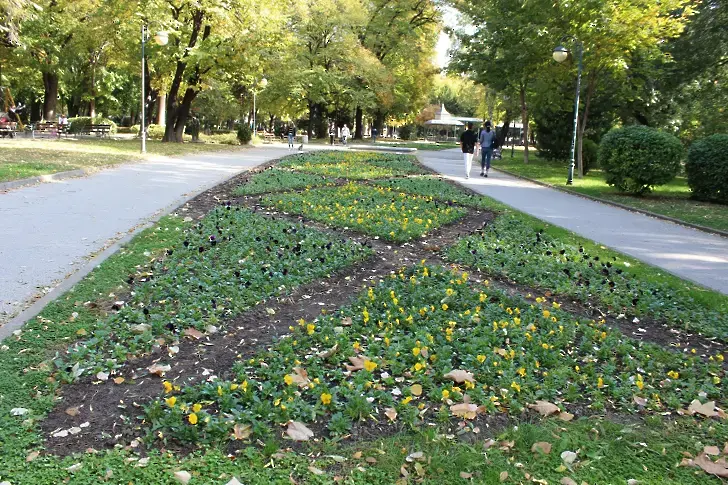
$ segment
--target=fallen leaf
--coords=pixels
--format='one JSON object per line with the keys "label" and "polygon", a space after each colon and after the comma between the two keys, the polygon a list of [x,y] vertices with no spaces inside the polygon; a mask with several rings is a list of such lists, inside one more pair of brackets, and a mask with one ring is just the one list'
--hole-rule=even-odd
{"label": "fallen leaf", "polygon": [[572,479],[568,477],[564,477],[560,480],[560,484],[563,485],[578,485],[577,482]]}
{"label": "fallen leaf", "polygon": [[334,355],[338,350],[338,344],[335,344],[331,349],[317,353],[317,357],[324,359],[326,359]]}
{"label": "fallen leaf", "polygon": [[360,459],[362,456],[362,452],[360,451],[356,452],[352,455],[353,460],[354,459]]}
{"label": "fallen leaf", "polygon": [[540,414],[545,417],[546,417],[561,411],[555,404],[545,401],[539,400],[532,404],[527,405],[528,408],[536,410]]}
{"label": "fallen leaf", "polygon": [[503,441],[499,443],[499,448],[503,451],[507,451],[511,449],[515,446],[515,441]]}
{"label": "fallen leaf", "polygon": [[131,331],[136,334],[142,334],[150,330],[151,330],[151,326],[148,324],[139,324],[135,325],[132,325],[130,328]]}
{"label": "fallen leaf", "polygon": [[566,422],[569,422],[573,420],[574,416],[573,414],[566,412],[562,412],[556,417],[559,419]]}
{"label": "fallen leaf", "polygon": [[701,404],[699,400],[695,399],[691,403],[687,410],[693,413],[697,413],[702,415],[706,417],[714,417],[719,414],[715,411],[715,401],[711,401]]}
{"label": "fallen leaf", "polygon": [[276,312],[275,309],[271,308],[266,308],[266,311],[268,315],[275,315]]}
{"label": "fallen leaf", "polygon": [[293,373],[289,374],[292,380],[292,382],[300,387],[305,387],[311,382],[305,369],[298,367],[293,368]]}
{"label": "fallen leaf", "polygon": [[365,359],[361,357],[352,356],[348,358],[352,365],[345,364],[346,369],[351,372],[358,371],[364,369]]}
{"label": "fallen leaf", "polygon": [[532,445],[531,451],[535,453],[540,452],[544,454],[550,454],[550,452],[552,448],[552,444],[547,442],[537,442]]}
{"label": "fallen leaf", "polygon": [[72,473],[73,473],[81,469],[83,465],[82,463],[77,463],[75,464],[70,466],[66,468],[66,470]]}
{"label": "fallen leaf", "polygon": [[489,439],[483,443],[483,446],[484,450],[488,450],[489,448],[494,446],[496,445],[496,441],[492,439]]}
{"label": "fallen leaf", "polygon": [[113,378],[113,382],[118,385],[123,383],[125,380],[125,378],[123,377],[118,377],[114,379]]}
{"label": "fallen leaf", "polygon": [[308,469],[309,471],[315,475],[323,475],[324,473],[325,472],[313,466],[309,466]]}
{"label": "fallen leaf", "polygon": [[565,451],[560,454],[562,460],[567,466],[572,464],[576,461],[577,457],[577,454],[571,451]]}
{"label": "fallen leaf", "polygon": [[728,478],[728,467],[723,463],[716,463],[712,462],[708,456],[704,454],[700,454],[694,461],[694,464],[699,467],[707,473],[719,477],[724,478]]}
{"label": "fallen leaf", "polygon": [[365,461],[370,464],[376,464],[377,462],[377,460],[373,457],[367,457]]}
{"label": "fallen leaf", "polygon": [[634,479],[628,479],[627,481],[627,485],[639,485],[640,482],[638,480]]}
{"label": "fallen leaf", "polygon": [[477,413],[478,406],[474,404],[466,403],[461,403],[450,406],[450,410],[453,416],[461,417],[465,419],[472,419],[476,417]]}
{"label": "fallen leaf", "polygon": [[422,386],[419,384],[415,384],[410,387],[410,390],[412,394],[412,395],[420,397],[423,391]]}
{"label": "fallen leaf", "polygon": [[233,437],[237,440],[242,440],[247,438],[251,435],[252,431],[252,425],[241,425],[240,423],[236,423],[233,429]]}
{"label": "fallen leaf", "polygon": [[32,452],[26,456],[26,462],[31,462],[37,458],[40,454],[38,451],[34,451]]}
{"label": "fallen leaf", "polygon": [[400,472],[402,476],[402,477],[407,478],[409,475],[409,471],[407,470],[405,465],[404,465],[400,467]]}
{"label": "fallen leaf", "polygon": [[65,410],[65,412],[66,414],[73,417],[77,416],[80,412],[78,407],[70,407]]}
{"label": "fallen leaf", "polygon": [[352,318],[350,317],[346,317],[341,320],[341,324],[344,326],[351,326],[352,324]]}
{"label": "fallen leaf", "polygon": [[333,459],[335,462],[340,463],[346,462],[347,460],[345,457],[337,455],[328,455],[325,457]]}
{"label": "fallen leaf", "polygon": [[290,438],[296,441],[307,441],[314,436],[314,433],[302,423],[295,421],[290,421],[286,432]]}
{"label": "fallen leaf", "polygon": [[188,327],[190,328],[185,329],[183,333],[186,336],[193,338],[197,340],[203,338],[204,334],[198,330],[193,327]]}
{"label": "fallen leaf", "polygon": [[406,461],[411,463],[417,461],[424,460],[424,453],[422,452],[415,452],[410,454],[406,457]]}
{"label": "fallen leaf", "polygon": [[153,365],[147,368],[148,372],[151,374],[157,375],[157,376],[161,377],[163,376],[165,372],[167,372],[171,370],[171,366],[170,365],[162,364],[153,364]]}
{"label": "fallen leaf", "polygon": [[414,465],[415,470],[418,475],[418,476],[423,477],[425,476],[425,470],[423,466],[423,465],[418,462],[417,461]]}
{"label": "fallen leaf", "polygon": [[397,411],[393,408],[388,408],[385,410],[385,414],[391,421],[395,421],[397,417]]}
{"label": "fallen leaf", "polygon": [[507,480],[509,475],[507,471],[504,471],[500,473],[499,478],[500,482],[505,482],[503,481]]}
{"label": "fallen leaf", "polygon": [[188,483],[191,479],[191,475],[188,471],[180,470],[182,471],[178,471],[174,472],[174,476],[176,480],[184,485],[187,485]]}
{"label": "fallen leaf", "polygon": [[473,377],[473,374],[467,371],[463,370],[453,370],[442,376],[445,378],[450,379],[457,383],[469,382],[474,383],[475,381]]}
{"label": "fallen leaf", "polygon": [[633,396],[633,400],[635,403],[636,404],[641,407],[645,407],[647,403],[647,399],[639,396],[634,395],[636,396]]}
{"label": "fallen leaf", "polygon": [[12,408],[9,413],[13,416],[22,416],[28,413],[29,411],[28,409],[24,408]]}
{"label": "fallen leaf", "polygon": [[225,485],[244,485],[235,477],[234,477]]}
{"label": "fallen leaf", "polygon": [[711,456],[716,456],[720,455],[720,451],[718,447],[716,446],[705,446],[703,452],[705,454]]}
{"label": "fallen leaf", "polygon": [[107,381],[109,377],[109,374],[101,371],[96,374],[96,378],[100,380],[101,381]]}
{"label": "fallen leaf", "polygon": [[459,473],[460,477],[464,479],[468,479],[472,478],[473,475],[474,474],[462,471],[461,470],[460,475]]}
{"label": "fallen leaf", "polygon": [[148,464],[150,460],[150,457],[146,457],[139,459],[136,465],[138,467],[146,467]]}

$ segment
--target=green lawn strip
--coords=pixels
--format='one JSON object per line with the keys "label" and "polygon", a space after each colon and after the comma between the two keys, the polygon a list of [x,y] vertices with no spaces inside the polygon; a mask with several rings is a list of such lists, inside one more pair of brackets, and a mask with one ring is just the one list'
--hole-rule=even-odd
{"label": "green lawn strip", "polygon": [[523,215],[514,213],[500,216],[480,234],[462,239],[448,251],[448,256],[451,260],[512,279],[521,284],[532,286],[561,295],[575,297],[584,302],[595,300],[614,316],[621,313],[649,317],[658,321],[664,320],[673,326],[699,332],[707,336],[728,339],[728,297],[701,288],[649,266],[576,236],[572,233]]}
{"label": "green lawn strip", "polygon": [[[54,353],[63,349],[87,333],[94,327],[100,312],[86,303],[109,299],[110,295],[122,295],[128,292],[130,287],[127,281],[129,275],[143,270],[153,258],[181,241],[185,224],[181,217],[169,216],[161,219],[157,225],[140,233],[128,244],[101,264],[70,290],[48,305],[37,318],[30,320],[18,334],[4,340],[0,346],[0,449],[4,460],[0,460],[0,478],[4,478],[9,468],[25,468],[25,456],[42,442],[34,424],[53,407],[53,395],[58,383],[50,377],[54,372],[52,361]],[[28,409],[27,415],[11,416],[10,410],[14,408]]]}
{"label": "green lawn strip", "polygon": [[136,140],[90,139],[74,140],[35,140],[21,139],[0,141],[0,148],[3,152],[3,160],[0,164],[0,182],[21,179],[35,176],[79,169],[97,169],[157,156],[177,156],[224,150],[240,150],[240,148],[220,144],[166,143],[151,140],[147,142],[147,156],[139,154],[140,142]]}
{"label": "green lawn strip", "polygon": [[[370,250],[355,243],[335,240],[324,233],[285,221],[273,220],[227,205],[213,210],[193,228],[186,232],[184,241],[164,260],[154,265],[151,280],[135,288],[135,295],[119,312],[98,323],[87,340],[69,349],[68,357],[59,359],[58,365],[61,369],[73,364],[86,370],[86,374],[115,370],[122,366],[129,355],[139,356],[145,354],[162,338],[171,347],[183,332],[193,329],[204,333],[211,326],[220,326],[226,318],[234,317],[272,295],[285,293],[292,288],[325,276],[371,254]],[[69,379],[77,377],[75,369],[62,374]]]}
{"label": "green lawn strip", "polygon": [[284,168],[288,168],[298,171],[324,176],[354,180],[363,180],[401,176],[423,172],[422,168],[416,165],[409,156],[383,153],[361,152],[321,151],[288,157],[277,166]]}
{"label": "green lawn strip", "polygon": [[401,178],[372,181],[373,184],[390,189],[395,192],[402,192],[429,197],[442,201],[456,203],[460,205],[486,210],[499,210],[503,209],[502,204],[494,204],[494,200],[488,197],[468,193],[457,186],[444,180],[439,177],[426,175],[427,176],[412,176],[405,178]]}
{"label": "green lawn strip", "polygon": [[335,180],[322,176],[276,168],[272,168],[255,174],[244,184],[236,188],[233,193],[238,196],[255,195],[271,192],[277,192],[287,190],[294,190],[335,184]]}
{"label": "green lawn strip", "polygon": [[[482,435],[492,436],[493,431],[482,427],[480,435],[474,435],[472,444],[453,436],[447,437],[434,430],[400,435],[355,445],[343,453],[339,447],[323,448],[323,456],[342,454],[349,458],[341,469],[329,473],[347,477],[347,483],[359,484],[380,483],[411,483],[404,479],[402,471],[425,484],[510,483],[540,483],[559,484],[565,476],[580,484],[625,484],[632,479],[643,485],[686,485],[719,484],[721,480],[692,467],[676,467],[685,457],[682,452],[697,456],[706,445],[722,446],[728,435],[728,428],[721,422],[704,423],[690,418],[682,418],[673,423],[642,425],[622,425],[597,417],[566,423],[556,420],[547,420],[538,424],[519,422],[495,435],[495,443]],[[560,455],[568,451],[578,453],[575,462],[567,469]],[[534,443],[551,443],[550,454],[532,450]],[[361,459],[350,459],[357,452],[361,453]],[[316,463],[317,468],[337,468]],[[508,472],[508,479],[501,480],[502,472]],[[423,458],[406,460],[418,454]],[[377,460],[373,465],[366,458]],[[333,461],[322,458],[324,463]]]}
{"label": "green lawn strip", "polygon": [[[678,177],[666,185],[655,187],[650,195],[643,197],[636,197],[620,193],[617,189],[606,184],[603,172],[598,169],[592,169],[582,180],[575,176],[574,184],[567,189],[580,193],[663,215],[687,222],[721,230],[728,231],[728,206],[690,200],[690,189],[684,176]],[[529,164],[524,164],[522,152],[518,152],[512,160],[508,154],[504,154],[504,159],[494,161],[492,166],[529,178],[550,184],[560,188],[566,188],[567,166],[565,162],[552,162],[540,159],[532,154],[529,155]]]}
{"label": "green lawn strip", "polygon": [[[518,416],[537,400],[550,401],[566,411],[587,406],[596,414],[612,406],[624,411],[636,411],[641,398],[645,413],[657,414],[685,408],[701,395],[719,402],[725,391],[723,366],[631,339],[599,322],[578,319],[561,309],[556,301],[533,304],[478,282],[469,283],[467,274],[423,265],[395,274],[362,293],[352,305],[311,322],[301,320],[291,334],[249,360],[236,362],[232,380],[207,382],[175,390],[170,383],[160,385],[161,398],[146,407],[148,439],[163,445],[168,438],[188,443],[218,443],[232,440],[236,428],[254,439],[269,440],[280,434],[279,428],[292,420],[325,429],[333,436],[348,435],[356,421],[378,421],[380,426],[392,418],[397,426],[413,427],[429,423],[446,425],[455,417],[473,419],[477,414],[506,413]],[[385,416],[385,412],[396,412],[395,418]]]}
{"label": "green lawn strip", "polygon": [[391,241],[402,242],[418,237],[440,226],[456,221],[466,214],[465,209],[433,201],[432,198],[393,192],[383,188],[350,183],[341,187],[313,189],[302,192],[270,195],[263,198],[262,203],[286,212],[299,214],[335,227],[350,228]]}

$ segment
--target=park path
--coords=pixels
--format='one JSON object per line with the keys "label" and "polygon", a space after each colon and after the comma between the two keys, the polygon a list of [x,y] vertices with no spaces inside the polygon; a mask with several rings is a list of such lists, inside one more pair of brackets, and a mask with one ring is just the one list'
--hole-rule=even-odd
{"label": "park path", "polygon": [[[728,295],[728,239],[584,198],[546,187],[492,170],[488,178],[479,177],[480,163],[474,161],[470,179],[465,179],[464,163],[459,149],[417,153],[421,162],[452,180],[542,220],[567,229],[587,238],[711,289]],[[492,165],[497,168],[497,159]]]}
{"label": "park path", "polygon": [[289,153],[286,148],[273,146],[229,152],[213,152],[173,159],[166,158],[124,165],[85,177],[21,188],[0,194],[0,325],[14,314],[26,307],[29,301],[40,294],[51,290],[68,275],[75,272],[87,263],[87,258],[141,225],[175,208],[188,198],[217,184],[240,172]]}

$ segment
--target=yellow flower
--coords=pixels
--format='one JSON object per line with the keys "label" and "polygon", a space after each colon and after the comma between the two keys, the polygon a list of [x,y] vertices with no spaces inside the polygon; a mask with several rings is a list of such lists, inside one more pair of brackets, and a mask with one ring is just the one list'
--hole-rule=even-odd
{"label": "yellow flower", "polygon": [[331,403],[332,395],[328,393],[325,392],[320,395],[321,402],[325,405],[329,405]]}
{"label": "yellow flower", "polygon": [[450,288],[446,289],[446,295],[448,296],[452,296],[454,294],[454,290]]}
{"label": "yellow flower", "polygon": [[423,369],[424,366],[420,363],[416,363],[414,367],[415,371],[419,371]]}
{"label": "yellow flower", "polygon": [[369,314],[366,308],[364,308],[364,309],[362,312],[363,317],[363,321],[364,323],[368,323],[369,319]]}
{"label": "yellow flower", "polygon": [[552,304],[553,308],[558,309],[562,306],[558,303],[554,301]]}
{"label": "yellow flower", "polygon": [[163,384],[165,392],[165,393],[169,393],[172,392],[173,388],[173,386],[170,382],[166,381],[164,381]]}
{"label": "yellow flower", "polygon": [[482,364],[486,359],[486,356],[481,354],[477,356],[477,360]]}
{"label": "yellow flower", "polygon": [[519,384],[515,382],[512,382],[511,384],[511,388],[512,388],[518,392],[520,392],[521,388]]}
{"label": "yellow flower", "polygon": [[545,343],[542,343],[542,348],[547,350],[549,347],[549,345]]}
{"label": "yellow flower", "polygon": [[675,371],[670,371],[666,374],[672,379],[678,379],[679,377],[679,373]]}
{"label": "yellow flower", "polygon": [[166,399],[165,400],[166,404],[170,407],[174,407],[176,402],[176,397],[173,396]]}
{"label": "yellow flower", "polygon": [[464,383],[465,388],[468,389],[473,389],[475,386],[474,382],[466,381]]}
{"label": "yellow flower", "polygon": [[526,375],[526,369],[523,367],[522,367],[518,369],[517,373],[522,377]]}
{"label": "yellow flower", "polygon": [[602,377],[599,377],[597,380],[597,387],[600,388],[604,387],[604,382]]}
{"label": "yellow flower", "polygon": [[353,348],[356,350],[360,350],[361,347],[359,342],[356,342],[353,344]]}
{"label": "yellow flower", "polygon": [[575,367],[575,371],[578,372],[580,372],[580,366],[576,365]]}
{"label": "yellow flower", "polygon": [[217,388],[217,392],[219,396],[222,396],[223,394],[223,390],[221,386],[218,386]]}
{"label": "yellow flower", "polygon": [[445,303],[442,304],[442,309],[443,311],[447,311],[449,307],[447,307],[449,306]]}
{"label": "yellow flower", "polygon": [[384,340],[385,345],[388,346],[390,345],[390,339],[387,337],[385,337]]}
{"label": "yellow flower", "polygon": [[197,414],[193,413],[189,415],[188,418],[189,423],[193,425],[197,424],[198,420]]}
{"label": "yellow flower", "polygon": [[248,382],[246,379],[241,385],[243,392],[247,392]]}
{"label": "yellow flower", "polygon": [[292,385],[293,381],[293,377],[290,375],[285,375],[284,378],[284,382],[288,385]]}
{"label": "yellow flower", "polygon": [[313,324],[308,324],[306,327],[308,336],[309,335],[313,335],[313,334],[315,331],[315,325]]}
{"label": "yellow flower", "polygon": [[545,318],[549,318],[550,316],[551,315],[549,310],[543,310],[543,315]]}
{"label": "yellow flower", "polygon": [[537,297],[536,300],[537,303],[541,303],[545,301],[546,300],[542,297]]}
{"label": "yellow flower", "polygon": [[239,385],[235,383],[234,383],[230,385],[230,390],[233,391],[238,389]]}
{"label": "yellow flower", "polygon": [[415,356],[419,356],[421,349],[418,347],[414,347],[412,350],[413,355]]}
{"label": "yellow flower", "polygon": [[374,362],[370,360],[366,360],[364,363],[364,367],[366,371],[371,372],[375,369],[377,368],[377,364]]}
{"label": "yellow flower", "polygon": [[721,379],[719,377],[715,376],[714,378],[713,376],[713,384],[717,385],[721,383]]}
{"label": "yellow flower", "polygon": [[479,302],[485,302],[487,298],[487,295],[483,293],[480,293],[479,298]]}
{"label": "yellow flower", "polygon": [[448,399],[450,397],[450,393],[449,390],[444,389],[443,391],[442,389],[442,399]]}
{"label": "yellow flower", "polygon": [[411,396],[407,396],[404,400],[403,398],[402,404],[405,405],[412,401],[412,397]]}
{"label": "yellow flower", "polygon": [[195,403],[192,408],[194,413],[195,413],[199,412],[202,408],[202,405],[198,403]]}
{"label": "yellow flower", "polygon": [[724,361],[724,357],[723,354],[718,354],[716,357],[716,358],[719,362],[723,362]]}

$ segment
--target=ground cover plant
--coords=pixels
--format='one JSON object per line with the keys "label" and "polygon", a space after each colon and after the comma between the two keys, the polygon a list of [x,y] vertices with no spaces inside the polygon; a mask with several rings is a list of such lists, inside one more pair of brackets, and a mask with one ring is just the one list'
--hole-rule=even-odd
{"label": "ground cover plant", "polygon": [[283,160],[278,166],[298,171],[337,178],[344,178],[352,180],[362,180],[393,177],[419,173],[423,172],[421,168],[413,163],[409,156],[382,153],[356,152],[319,151],[314,153],[293,156]]}
{"label": "ground cover plant", "polygon": [[335,227],[348,227],[370,235],[392,241],[405,241],[421,236],[442,225],[456,221],[466,214],[466,210],[443,203],[439,203],[431,198],[394,192],[390,189],[371,187],[353,183],[341,187],[307,190],[303,192],[267,196],[263,198],[263,204],[273,206],[282,211],[299,214]]}
{"label": "ground cover plant", "polygon": [[146,408],[150,439],[174,439],[189,443],[213,443],[243,439],[269,439],[280,426],[289,425],[284,434],[297,441],[301,433],[314,435],[307,424],[326,435],[347,436],[357,421],[395,422],[409,429],[429,423],[447,424],[451,419],[472,420],[481,415],[504,413],[520,415],[530,408],[545,416],[556,414],[569,421],[568,412],[587,414],[613,409],[673,413],[705,404],[711,413],[724,394],[724,370],[719,360],[707,361],[664,349],[657,345],[634,341],[599,321],[582,320],[561,309],[558,302],[541,297],[531,301],[495,289],[481,281],[470,281],[468,273],[420,264],[395,274],[364,291],[352,305],[313,321],[300,320],[288,336],[257,356],[235,364],[232,378],[188,386],[165,382],[159,385],[164,397]]}
{"label": "ground cover plant", "polygon": [[499,218],[477,235],[461,239],[448,253],[451,260],[514,280],[521,284],[531,285],[559,294],[577,298],[584,302],[597,301],[604,312],[615,315],[624,314],[644,316],[669,322],[674,327],[685,328],[724,340],[728,339],[728,303],[722,297],[716,305],[707,305],[675,290],[668,285],[637,276],[632,272],[630,263],[612,253],[611,257],[593,253],[579,244],[573,244],[544,232],[542,224],[534,224],[527,218],[511,214]]}
{"label": "ground cover plant", "polygon": [[373,184],[388,188],[395,192],[402,192],[429,197],[446,202],[450,202],[465,206],[488,210],[494,209],[494,203],[493,199],[465,192],[461,189],[437,176],[427,175],[423,176],[412,176],[404,178],[389,179],[374,181]]}
{"label": "ground cover plant", "polygon": [[153,268],[148,279],[136,288],[133,298],[108,319],[99,323],[90,333],[91,338],[72,347],[67,358],[60,358],[56,365],[67,370],[69,379],[79,378],[84,368],[88,374],[117,370],[130,356],[141,356],[157,345],[173,345],[182,334],[196,334],[220,325],[225,317],[235,316],[269,296],[286,292],[290,288],[326,275],[353,262],[368,257],[370,251],[359,244],[336,240],[321,232],[285,221],[268,219],[228,205],[213,210],[194,227],[188,230],[181,245],[168,251],[168,257]]}
{"label": "ground cover plant", "polygon": [[234,194],[239,196],[263,194],[269,192],[275,192],[308,188],[334,184],[334,179],[316,175],[276,168],[272,168],[255,174],[244,184],[235,189]]}

